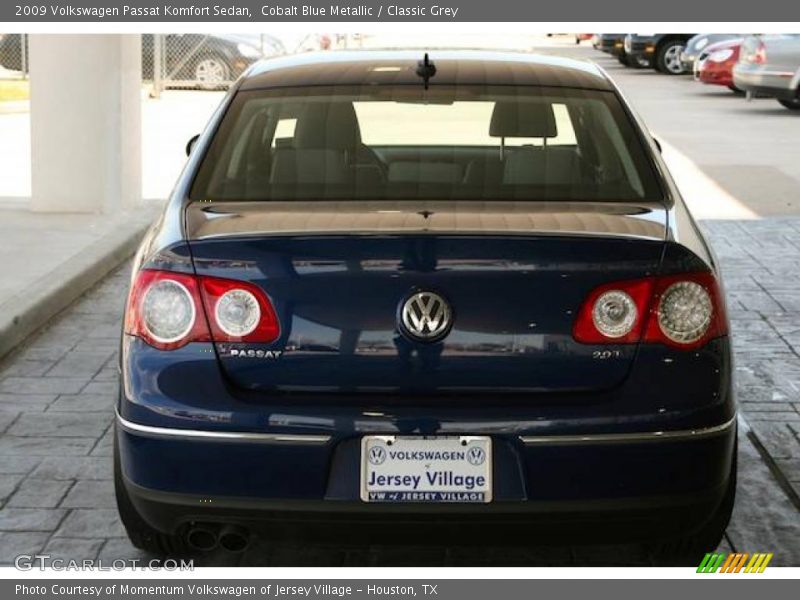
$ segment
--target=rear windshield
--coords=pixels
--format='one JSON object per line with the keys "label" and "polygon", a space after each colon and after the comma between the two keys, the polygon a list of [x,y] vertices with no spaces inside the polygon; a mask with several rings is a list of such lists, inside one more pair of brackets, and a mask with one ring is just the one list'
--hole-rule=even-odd
{"label": "rear windshield", "polygon": [[191,190],[191,198],[201,200],[309,200],[328,199],[479,200],[656,201],[664,196],[636,129],[613,92],[561,88],[492,86],[433,86],[428,90],[412,85],[359,87],[325,86],[236,93],[201,164]]}

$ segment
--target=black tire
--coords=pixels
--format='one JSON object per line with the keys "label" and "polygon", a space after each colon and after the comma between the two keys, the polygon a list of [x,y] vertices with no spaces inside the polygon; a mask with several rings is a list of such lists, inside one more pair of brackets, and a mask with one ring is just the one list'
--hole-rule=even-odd
{"label": "black tire", "polygon": [[686,71],[680,59],[680,55],[685,46],[685,42],[678,40],[669,40],[658,47],[656,54],[655,67],[659,72],[670,75],[677,75],[684,74]]}
{"label": "black tire", "polygon": [[793,110],[800,110],[800,98],[790,100],[780,99],[777,101],[783,106],[788,109]]}
{"label": "black tire", "polygon": [[170,556],[184,556],[189,554],[188,549],[183,536],[165,534],[156,530],[144,521],[137,511],[131,500],[123,482],[117,437],[117,433],[115,428],[113,453],[114,457],[114,480],[116,500],[120,517],[132,544],[137,548],[157,557],[162,558]]}
{"label": "black tire", "polygon": [[649,66],[648,62],[642,61],[640,63],[640,60],[632,56],[627,56],[627,65],[634,69],[642,69]]}
{"label": "black tire", "polygon": [[730,85],[729,84],[728,89],[735,94],[739,95],[743,95],[745,92],[739,88],[734,85]]}
{"label": "black tire", "polygon": [[627,55],[624,51],[619,54],[616,57],[619,63],[625,66],[630,66]]}
{"label": "black tire", "polygon": [[734,505],[736,491],[737,469],[738,439],[734,444],[734,452],[731,471],[725,496],[711,519],[698,531],[692,535],[655,544],[649,547],[649,553],[654,562],[659,566],[695,566],[699,565],[705,554],[714,551],[719,545],[729,524]]}

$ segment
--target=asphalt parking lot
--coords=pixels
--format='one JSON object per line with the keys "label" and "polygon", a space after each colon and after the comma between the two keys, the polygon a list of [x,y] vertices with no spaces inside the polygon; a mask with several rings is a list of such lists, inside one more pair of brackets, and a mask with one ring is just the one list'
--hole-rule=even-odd
{"label": "asphalt parking lot", "polygon": [[[741,411],[739,472],[736,510],[721,551],[774,552],[773,565],[800,565],[800,277],[796,274],[800,250],[800,166],[796,148],[800,118],[769,99],[748,103],[723,88],[716,90],[681,77],[666,77],[649,70],[633,71],[586,47],[565,47],[546,50],[596,58],[610,73],[652,129],[692,167],[675,175],[684,193],[693,196],[692,206],[700,215],[723,265],[736,355],[736,388]],[[128,271],[124,266],[96,287],[25,345],[0,362],[0,564],[11,564],[17,555],[43,552],[59,558],[144,558],[128,542],[117,516],[111,478],[112,411],[117,389],[117,346]],[[270,545],[257,542],[244,554],[236,555],[219,552],[197,558],[197,565],[369,565],[481,566],[649,564],[649,558],[637,547],[454,547],[439,539],[435,546],[420,533],[419,545],[398,547],[377,535],[375,543],[361,546]],[[706,206],[697,186],[715,196]]]}

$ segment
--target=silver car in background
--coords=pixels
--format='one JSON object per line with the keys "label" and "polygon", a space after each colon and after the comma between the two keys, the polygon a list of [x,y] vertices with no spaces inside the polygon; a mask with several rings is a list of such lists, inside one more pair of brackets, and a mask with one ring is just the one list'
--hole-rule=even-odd
{"label": "silver car in background", "polygon": [[774,97],[785,107],[794,110],[800,110],[800,34],[776,34],[774,35],[756,35],[745,38],[740,53],[740,58],[733,72],[735,86],[751,95]]}

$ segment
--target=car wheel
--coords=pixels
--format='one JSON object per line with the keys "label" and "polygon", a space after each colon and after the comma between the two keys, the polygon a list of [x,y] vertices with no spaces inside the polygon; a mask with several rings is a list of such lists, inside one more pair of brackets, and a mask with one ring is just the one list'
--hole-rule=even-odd
{"label": "car wheel", "polygon": [[644,59],[638,58],[633,56],[629,56],[628,55],[626,65],[634,69],[641,69],[649,66],[649,63]]}
{"label": "car wheel", "polygon": [[119,515],[131,542],[135,547],[155,556],[160,557],[188,555],[188,548],[182,536],[164,534],[156,530],[144,521],[133,504],[123,482],[117,437],[117,432],[115,427],[113,452],[114,460],[114,480],[115,492]]}
{"label": "car wheel", "polygon": [[728,88],[731,91],[735,94],[739,95],[743,95],[745,93],[744,90],[743,90],[739,88],[734,85],[729,85]]}
{"label": "car wheel", "polygon": [[800,110],[800,97],[795,99],[789,100],[779,99],[778,102],[783,106],[791,110]]}
{"label": "car wheel", "polygon": [[681,58],[681,54],[685,47],[684,43],[677,40],[667,42],[658,49],[656,59],[656,69],[664,74],[675,75],[683,74],[685,71]]}
{"label": "car wheel", "polygon": [[698,531],[692,535],[651,545],[648,549],[652,560],[659,566],[698,566],[706,553],[714,551],[719,545],[729,524],[734,505],[736,489],[737,471],[738,439],[734,444],[734,452],[727,490],[723,499],[716,511],[706,524]]}
{"label": "car wheel", "polygon": [[230,69],[227,63],[222,57],[215,55],[208,55],[202,57],[197,60],[194,66],[194,79],[200,88],[205,89],[218,89],[225,86],[231,80]]}

